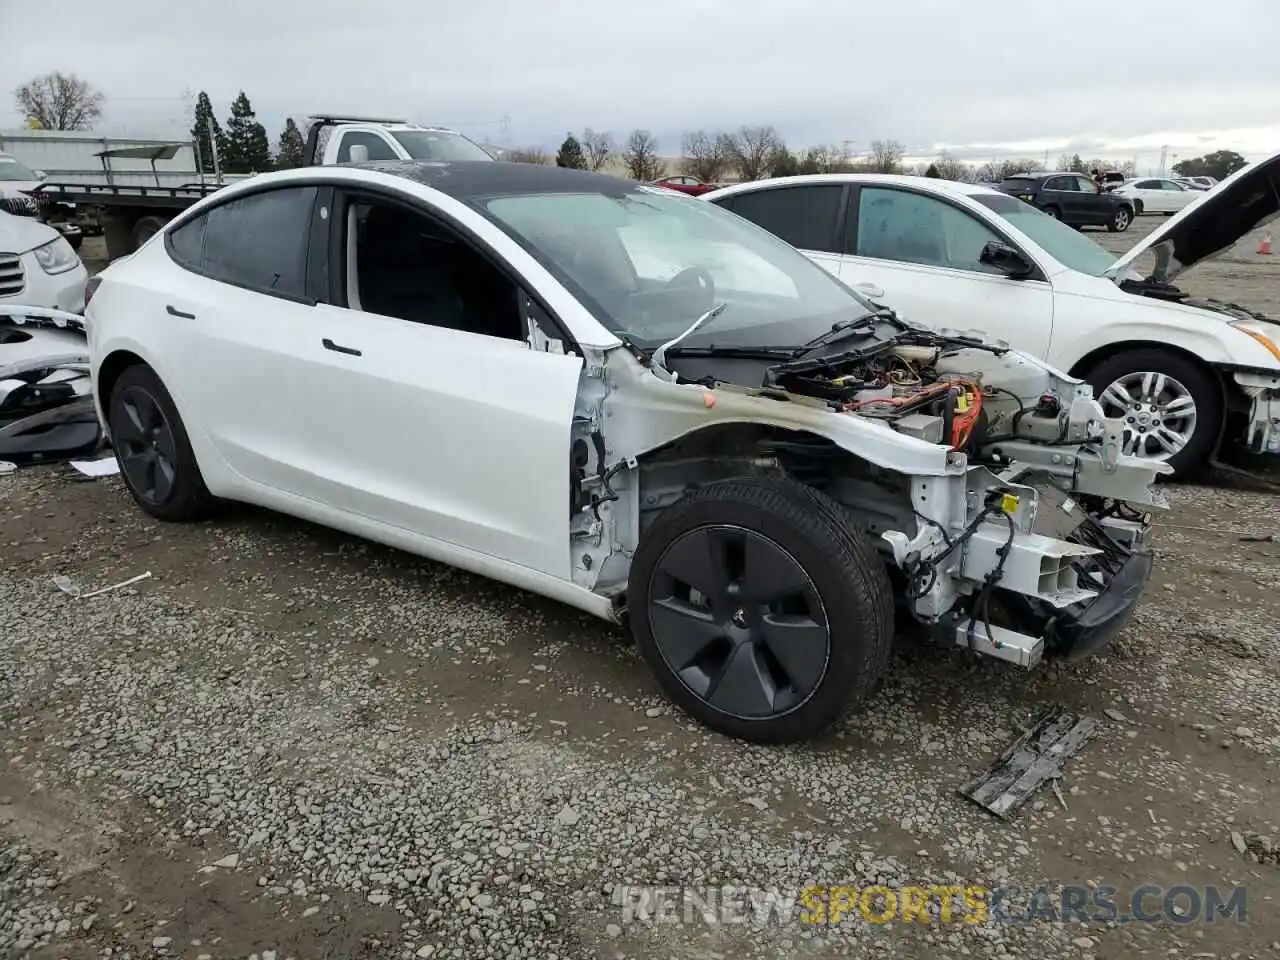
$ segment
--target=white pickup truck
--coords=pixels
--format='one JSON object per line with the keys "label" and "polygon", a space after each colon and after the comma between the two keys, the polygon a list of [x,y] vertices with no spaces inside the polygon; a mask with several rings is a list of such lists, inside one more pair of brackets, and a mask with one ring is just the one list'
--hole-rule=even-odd
{"label": "white pickup truck", "polygon": [[[329,165],[370,160],[493,161],[493,157],[480,146],[455,130],[412,124],[402,120],[324,114],[310,117],[303,165]],[[42,182],[29,192],[41,209],[69,203],[97,207],[106,240],[109,260],[128,255],[157,232],[169,219],[221,186],[201,183],[180,187],[147,187]]]}

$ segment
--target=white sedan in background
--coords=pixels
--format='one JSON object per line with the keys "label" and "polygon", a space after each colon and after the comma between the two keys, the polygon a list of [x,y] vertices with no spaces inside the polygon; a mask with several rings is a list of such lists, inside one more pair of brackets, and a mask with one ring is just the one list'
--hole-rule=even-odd
{"label": "white sedan in background", "polygon": [[[1280,325],[1242,306],[1191,297],[1172,284],[1187,268],[1226,249],[1280,212],[1280,158],[1279,154],[1236,173],[1211,191],[1180,191],[1195,202],[1118,258],[1089,237],[1016,198],[987,186],[912,176],[837,174],[777,178],[734,185],[698,198],[726,208],[785,239],[842,280],[917,322],[937,327],[980,330],[1089,382],[1108,413],[1126,419],[1126,451],[1166,463],[1183,475],[1215,457],[1223,442],[1253,453],[1280,454]],[[1135,269],[1145,253],[1155,262],[1143,273]]]}
{"label": "white sedan in background", "polygon": [[1136,178],[1126,181],[1111,192],[1137,202],[1134,207],[1140,215],[1151,214],[1159,214],[1170,215],[1181,210],[1201,196],[1202,189],[1181,184],[1176,179],[1162,178]]}

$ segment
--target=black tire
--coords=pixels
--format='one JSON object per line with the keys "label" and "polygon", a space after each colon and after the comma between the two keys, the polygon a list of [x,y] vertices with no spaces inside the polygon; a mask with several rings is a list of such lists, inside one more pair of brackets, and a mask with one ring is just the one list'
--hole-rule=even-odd
{"label": "black tire", "polygon": [[1132,223],[1133,217],[1133,211],[1127,206],[1121,206],[1114,211],[1111,221],[1107,225],[1108,232],[1125,232]]}
{"label": "black tire", "polygon": [[205,485],[183,424],[171,396],[155,372],[146,365],[138,364],[124,370],[113,385],[108,410],[111,438],[126,486],[135,501],[145,512],[159,520],[174,522],[198,520],[208,515],[217,503]]}
{"label": "black tire", "polygon": [[167,221],[163,218],[154,216],[146,216],[139,219],[135,224],[133,230],[133,237],[135,248],[139,248],[158,232],[162,229]]}
{"label": "black tire", "polygon": [[1052,205],[1041,208],[1045,214],[1056,219],[1061,219],[1061,213],[1059,207]]}
{"label": "black tire", "polygon": [[1134,206],[1135,216],[1140,216],[1144,214],[1144,202],[1140,199],[1134,199]]}
{"label": "black tire", "polygon": [[[628,595],[629,619],[638,647],[668,697],[702,724],[729,736],[760,743],[787,743],[817,738],[873,691],[888,667],[893,631],[893,595],[884,562],[835,501],[792,480],[751,477],[715,482],[692,491],[661,514],[645,532],[631,565]],[[739,576],[722,569],[722,597],[700,605],[685,582],[669,572],[687,558],[713,557],[713,543],[731,568],[735,551],[741,549]],[[732,665],[746,670],[733,678],[764,678],[749,699],[741,686],[726,688],[726,696],[738,691],[754,709],[733,709],[717,694]],[[700,635],[683,648],[680,665],[667,659],[677,638],[672,626],[677,621]],[[766,636],[783,622],[796,632],[784,643]],[[753,584],[747,556],[770,574]],[[761,582],[769,583],[768,597],[757,591]],[[790,591],[782,586],[788,577],[794,578]],[[721,592],[712,584],[706,596]]]}
{"label": "black tire", "polygon": [[1167,460],[1177,478],[1186,477],[1204,464],[1216,448],[1224,426],[1225,405],[1221,384],[1210,371],[1202,365],[1179,354],[1159,348],[1142,347],[1119,352],[1103,359],[1084,373],[1083,377],[1093,388],[1095,396],[1101,398],[1104,391],[1113,383],[1128,375],[1141,372],[1156,372],[1172,378],[1186,387],[1196,405],[1196,422],[1193,434],[1182,449]]}

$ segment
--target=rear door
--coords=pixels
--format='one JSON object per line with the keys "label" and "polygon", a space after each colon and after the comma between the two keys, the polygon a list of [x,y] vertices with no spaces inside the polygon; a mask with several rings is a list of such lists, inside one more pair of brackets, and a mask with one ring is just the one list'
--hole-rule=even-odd
{"label": "rear door", "polygon": [[1038,205],[1043,209],[1055,208],[1060,219],[1068,223],[1080,223],[1087,215],[1083,207],[1083,200],[1074,176],[1064,175],[1046,178]]}
{"label": "rear door", "polygon": [[713,201],[776,235],[803,252],[834,275],[839,276],[842,257],[841,227],[847,204],[848,188],[840,182],[771,187],[737,194]]}
{"label": "rear door", "polygon": [[1052,285],[1041,275],[1014,281],[978,259],[987,242],[998,241],[1018,246],[989,221],[942,197],[895,186],[858,185],[850,198],[840,278],[852,285],[869,282],[883,290],[883,300],[909,320],[930,327],[952,327],[981,330],[1035,356],[1045,357],[1051,340],[1053,317]]}

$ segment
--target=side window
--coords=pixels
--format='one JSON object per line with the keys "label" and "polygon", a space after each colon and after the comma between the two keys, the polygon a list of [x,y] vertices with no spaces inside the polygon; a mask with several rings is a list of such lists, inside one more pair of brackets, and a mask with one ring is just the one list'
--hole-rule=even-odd
{"label": "side window", "polygon": [[518,285],[476,250],[455,230],[411,208],[378,198],[355,197],[346,207],[345,223],[346,277],[346,306],[351,309],[469,333],[525,341],[527,334],[521,312]]}
{"label": "side window", "polygon": [[300,299],[306,296],[307,254],[312,213],[318,188],[310,186],[278,188],[227,201],[171,232],[168,238],[168,251],[179,265],[215,280],[230,283],[263,293]]}
{"label": "side window", "polygon": [[1184,189],[1182,186],[1174,182],[1167,180],[1161,181],[1162,189],[1169,191],[1180,192]]}
{"label": "side window", "polygon": [[735,196],[732,211],[774,234],[798,249],[838,253],[836,232],[842,188],[839,184],[764,189]]}
{"label": "side window", "polygon": [[393,160],[400,159],[383,137],[372,133],[354,131],[345,133],[340,148],[337,162],[342,163],[351,162],[351,146],[360,145],[366,147],[369,160]]}
{"label": "side window", "polygon": [[1143,180],[1134,185],[1137,189],[1150,190],[1160,189],[1159,182],[1155,180]]}
{"label": "side window", "polygon": [[306,292],[306,261],[311,219],[317,188],[312,186],[283,188],[250,195],[221,204],[207,213],[200,272],[213,279],[228,282],[260,292],[302,298]]}
{"label": "side window", "polygon": [[1076,189],[1074,177],[1054,177],[1049,179],[1044,189],[1058,191],[1072,191]]}
{"label": "side window", "polygon": [[1001,239],[995,232],[970,214],[936,198],[904,190],[873,187],[864,187],[860,192],[856,255],[887,260],[987,273],[999,273],[996,269],[978,261],[987,242]]}
{"label": "side window", "polygon": [[199,272],[201,268],[205,231],[208,220],[208,214],[197,217],[170,232],[168,238],[168,247],[171,257],[181,266]]}
{"label": "side window", "polygon": [[1081,176],[1074,178],[1076,185],[1075,189],[1088,193],[1097,193],[1097,186],[1093,180]]}

